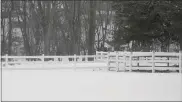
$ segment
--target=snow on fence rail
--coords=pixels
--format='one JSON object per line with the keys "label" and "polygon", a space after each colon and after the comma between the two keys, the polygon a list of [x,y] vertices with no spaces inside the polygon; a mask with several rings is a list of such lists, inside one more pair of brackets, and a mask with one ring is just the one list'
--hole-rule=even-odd
{"label": "snow on fence rail", "polygon": [[[39,67],[42,68],[49,67],[49,68],[57,63],[58,64],[63,65],[60,67],[68,67],[75,68],[79,67],[90,68],[96,67],[97,68],[106,68],[106,70],[110,70],[114,68],[114,70],[119,71],[123,71],[130,70],[128,71],[137,70],[152,70],[152,72],[155,72],[155,70],[179,70],[179,72],[182,72],[182,61],[181,57],[182,53],[178,53],[158,52],[102,52],[96,51],[96,55],[82,55],[76,56],[78,55],[68,56],[43,56],[45,55],[37,56],[10,56],[6,55],[1,57],[2,64],[6,67],[10,65],[15,65],[25,64],[25,65],[29,64],[34,65],[39,64]],[[86,64],[86,63],[90,63],[90,65]],[[82,65],[84,64],[85,62],[85,66]],[[82,63],[82,64],[78,64],[81,63]]]}
{"label": "snow on fence rail", "polygon": [[[96,56],[98,60],[102,61],[107,60],[108,65],[108,69],[115,68],[115,70],[119,71],[121,70],[125,71],[126,70],[132,71],[133,70],[152,70],[152,72],[155,72],[155,70],[177,70],[180,72],[182,72],[182,54],[181,52],[177,53],[161,52],[102,52],[96,51]],[[114,64],[116,65],[111,65]]]}
{"label": "snow on fence rail", "polygon": [[[104,62],[96,63],[96,56],[94,55],[82,55],[76,56],[78,55],[68,56],[43,56],[45,55],[37,56],[12,56],[4,55],[6,56],[2,56],[1,59],[3,67],[10,68],[43,68],[75,68],[106,68],[107,65]],[[29,67],[30,66],[32,67]]]}

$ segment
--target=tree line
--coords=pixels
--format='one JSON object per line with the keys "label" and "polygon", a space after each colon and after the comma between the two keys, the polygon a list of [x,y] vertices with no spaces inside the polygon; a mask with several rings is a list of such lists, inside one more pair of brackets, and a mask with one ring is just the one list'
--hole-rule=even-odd
{"label": "tree line", "polygon": [[39,55],[43,54],[48,55],[60,55],[87,54],[91,55],[95,53],[96,50],[101,51],[105,51],[107,46],[109,45],[115,49],[113,50],[123,50],[121,47],[125,44],[128,51],[156,51],[159,44],[162,51],[169,51],[170,44],[174,44],[178,46],[182,49],[182,2],[178,0],[168,0],[160,1],[162,0],[130,1],[123,1],[117,0],[109,1],[75,0],[71,1],[59,0],[61,1],[55,0],[46,1],[36,0],[22,0],[18,1],[12,0],[1,0],[1,54],[16,55]]}
{"label": "tree line", "polygon": [[17,48],[21,49],[23,55],[38,55],[42,54],[49,55],[71,55],[75,54],[79,55],[80,53],[85,54],[94,54],[96,50],[102,50],[105,48],[105,44],[108,32],[112,31],[106,28],[111,24],[112,14],[111,1],[90,1],[84,0],[64,1],[66,0],[61,1],[53,0],[48,1],[30,0],[32,1],[24,0],[17,1],[13,0],[2,0],[1,3],[2,4],[1,9],[1,30],[2,28],[1,37],[2,37],[1,42],[1,47],[2,55],[6,54],[11,55],[16,55],[15,50]]}
{"label": "tree line", "polygon": [[115,32],[113,36],[114,40],[113,39],[113,44],[118,44],[114,46],[116,47],[114,48],[119,49],[121,44],[126,44],[130,43],[131,45],[130,51],[156,51],[155,47],[159,45],[161,46],[161,51],[165,52],[169,51],[169,47],[171,43],[172,44],[180,45],[180,49],[182,50],[182,1],[178,0],[146,0],[144,1],[114,1],[113,5],[113,9],[116,13],[115,18],[115,25],[116,27]]}

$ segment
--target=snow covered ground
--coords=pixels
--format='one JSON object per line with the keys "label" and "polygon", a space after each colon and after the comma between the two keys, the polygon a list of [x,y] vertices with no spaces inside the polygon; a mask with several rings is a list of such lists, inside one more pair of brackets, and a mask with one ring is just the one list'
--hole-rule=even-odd
{"label": "snow covered ground", "polygon": [[[45,63],[41,62],[21,62],[21,65],[20,62],[18,64],[12,63],[15,65],[8,65],[8,68],[14,68],[23,69],[27,68],[42,69],[49,68],[47,69],[54,68],[75,68],[73,67],[82,68],[99,68],[97,67],[106,68],[107,66],[107,62],[102,61],[92,62],[77,62],[75,65],[74,62],[65,62],[67,63],[61,62],[57,62],[54,61],[50,62],[43,62]],[[151,66],[152,68],[152,63],[145,62],[141,62],[140,64],[139,62],[140,66]],[[155,66],[167,66],[167,63],[155,63]],[[122,68],[124,68],[124,63],[119,63],[119,67]],[[108,65],[116,67],[117,64],[115,63],[111,63]],[[174,63],[169,63],[169,66],[179,65],[178,64]],[[131,64],[133,65],[131,66],[137,66],[137,63],[135,62]],[[126,66],[128,66],[129,68],[130,63],[128,62],[127,61]],[[177,69],[178,71],[178,68]]]}
{"label": "snow covered ground", "polygon": [[32,68],[37,69],[45,69],[45,68],[49,69],[56,68],[60,69],[69,68],[74,68],[75,66],[79,68],[79,67],[83,68],[85,67],[89,68],[90,66],[90,68],[99,67],[106,67],[107,65],[107,63],[101,62],[97,62],[93,63],[95,62],[92,62],[88,63],[90,62],[84,63],[85,62],[81,63],[81,62],[75,64],[72,62],[68,63],[54,62],[47,62],[41,63],[43,62],[36,63],[31,62],[27,63],[24,63],[12,65],[8,65],[8,68],[12,68],[16,69],[14,68],[21,69],[25,69],[30,68],[34,69]]}
{"label": "snow covered ground", "polygon": [[117,72],[95,71],[90,71],[92,70],[87,71],[79,70],[75,71],[72,69],[59,69],[35,70],[27,69],[21,70],[15,69],[17,70],[7,69],[3,68],[2,77],[2,100],[5,101],[182,101],[182,73],[139,73]]}

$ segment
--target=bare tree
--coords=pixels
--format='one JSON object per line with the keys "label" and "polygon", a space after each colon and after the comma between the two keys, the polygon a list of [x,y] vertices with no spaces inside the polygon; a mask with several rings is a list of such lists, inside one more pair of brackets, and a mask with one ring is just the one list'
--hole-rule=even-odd
{"label": "bare tree", "polygon": [[13,1],[11,0],[12,1],[8,4],[10,5],[9,12],[9,18],[8,16],[9,20],[9,30],[8,35],[9,33],[8,38],[8,54],[11,55],[12,41],[12,19],[13,5]]}
{"label": "bare tree", "polygon": [[89,36],[88,43],[88,54],[90,55],[94,54],[94,50],[95,38],[95,17],[96,13],[95,8],[96,4],[95,1],[90,1],[90,7],[89,22],[89,34],[88,38]]}

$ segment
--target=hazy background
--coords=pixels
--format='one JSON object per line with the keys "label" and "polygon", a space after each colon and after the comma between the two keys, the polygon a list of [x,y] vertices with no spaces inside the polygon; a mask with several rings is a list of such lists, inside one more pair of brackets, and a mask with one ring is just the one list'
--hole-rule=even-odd
{"label": "hazy background", "polygon": [[21,1],[9,0],[1,0],[1,51],[2,55],[6,54],[11,55],[39,55],[43,54],[48,55],[69,55],[78,54],[76,55],[85,54],[95,54],[95,51],[148,51],[179,52],[181,43],[181,50],[182,48],[182,2],[179,0],[166,0],[162,1],[160,0],[122,1],[118,0],[108,1],[94,1],[82,0],[68,1],[64,0],[48,1],[31,0],[31,1],[26,0]]}

